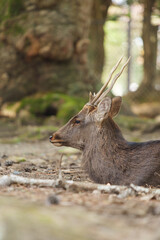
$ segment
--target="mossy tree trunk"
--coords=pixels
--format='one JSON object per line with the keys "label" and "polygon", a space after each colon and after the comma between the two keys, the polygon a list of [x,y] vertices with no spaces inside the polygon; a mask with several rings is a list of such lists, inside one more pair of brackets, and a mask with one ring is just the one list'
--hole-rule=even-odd
{"label": "mossy tree trunk", "polygon": [[[78,94],[82,96],[90,90],[94,90],[96,85],[96,79],[89,68],[88,59],[89,33],[91,21],[91,16],[93,4],[93,0],[88,0],[84,1],[78,0],[25,0],[2,0],[0,4],[0,13],[3,13],[0,18],[0,98],[2,103],[8,101],[15,101],[34,93],[40,92],[53,91],[64,92],[70,94]],[[103,44],[102,40],[95,46]]]}

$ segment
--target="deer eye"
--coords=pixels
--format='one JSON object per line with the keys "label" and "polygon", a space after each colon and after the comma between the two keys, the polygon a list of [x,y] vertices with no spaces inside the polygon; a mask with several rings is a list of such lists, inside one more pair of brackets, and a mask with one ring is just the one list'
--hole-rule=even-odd
{"label": "deer eye", "polygon": [[79,124],[81,121],[77,119],[76,121],[75,119],[75,124]]}

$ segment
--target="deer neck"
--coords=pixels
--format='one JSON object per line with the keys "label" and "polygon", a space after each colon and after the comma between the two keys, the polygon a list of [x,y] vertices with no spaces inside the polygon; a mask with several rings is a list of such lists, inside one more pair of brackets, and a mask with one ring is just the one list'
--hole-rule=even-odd
{"label": "deer neck", "polygon": [[107,120],[102,123],[102,127],[100,131],[101,134],[102,132],[102,137],[104,138],[107,143],[107,147],[108,149],[110,145],[112,145],[111,147],[115,148],[119,145],[122,145],[127,143],[127,142],[124,138],[120,129],[116,123],[115,123],[111,117],[108,117]]}
{"label": "deer neck", "polygon": [[102,124],[101,127],[94,129],[96,128],[94,128],[90,130],[92,133],[91,138],[87,139],[84,150],[84,152],[87,152],[87,150],[95,149],[99,152],[102,153],[103,151],[106,152],[111,152],[116,149],[116,148],[127,144],[127,142],[124,138],[121,132],[121,131],[117,125],[112,119],[113,118],[108,117]]}
{"label": "deer neck", "polygon": [[[97,182],[102,183],[106,183],[106,181],[112,183],[112,176],[118,176],[120,172],[117,172],[117,169],[122,166],[126,167],[124,166],[126,165],[122,163],[125,161],[125,157],[126,153],[125,150],[127,145],[127,141],[123,138],[122,134],[119,128],[114,121],[110,118],[109,118],[103,122],[101,127],[95,131],[94,129],[92,130],[93,134],[91,138],[86,144],[83,152],[82,165],[84,169],[86,169],[92,179]],[[125,156],[119,160],[119,155],[121,151],[121,156]],[[108,176],[104,175],[104,171],[107,175],[108,172]]]}

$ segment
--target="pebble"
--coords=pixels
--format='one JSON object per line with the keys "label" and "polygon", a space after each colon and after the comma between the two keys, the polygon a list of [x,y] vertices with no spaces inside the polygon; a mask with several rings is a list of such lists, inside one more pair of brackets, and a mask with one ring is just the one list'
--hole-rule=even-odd
{"label": "pebble", "polygon": [[46,165],[39,165],[39,167],[43,169],[47,169],[49,167]]}
{"label": "pebble", "polygon": [[30,172],[31,174],[32,170],[32,169],[28,167],[25,167],[24,170],[26,172]]}
{"label": "pebble", "polygon": [[52,194],[48,196],[46,202],[47,205],[57,205],[61,202],[60,201],[59,197],[55,194]]}
{"label": "pebble", "polygon": [[20,175],[22,173],[19,171],[13,171],[13,174],[16,175]]}
{"label": "pebble", "polygon": [[101,195],[101,191],[99,190],[95,190],[97,189],[93,190],[92,194],[96,196],[100,196]]}
{"label": "pebble", "polygon": [[6,160],[4,164],[4,165],[8,167],[8,166],[12,166],[13,165],[13,161],[11,160]]}
{"label": "pebble", "polygon": [[148,214],[149,213],[153,215],[160,215],[160,206],[150,206],[148,210]]}

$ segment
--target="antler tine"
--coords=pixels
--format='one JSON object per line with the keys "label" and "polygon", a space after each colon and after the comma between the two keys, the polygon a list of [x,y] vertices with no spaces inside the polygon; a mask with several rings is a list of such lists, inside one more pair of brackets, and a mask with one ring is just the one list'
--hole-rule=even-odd
{"label": "antler tine", "polygon": [[92,92],[89,92],[89,102],[91,102],[93,98]]}
{"label": "antler tine", "polygon": [[114,72],[115,72],[123,58],[123,56],[122,56],[117,63],[112,69],[108,78],[106,82],[95,96],[91,102],[89,103],[93,104],[97,101],[100,96],[101,96],[105,89],[108,85],[111,79]]}
{"label": "antler tine", "polygon": [[96,104],[97,104],[110,92],[114,85],[116,81],[121,75],[123,71],[128,64],[130,60],[131,57],[130,56],[124,65],[123,65],[119,73],[117,73],[113,79],[111,84],[109,88],[103,93],[99,99],[97,99]]}

